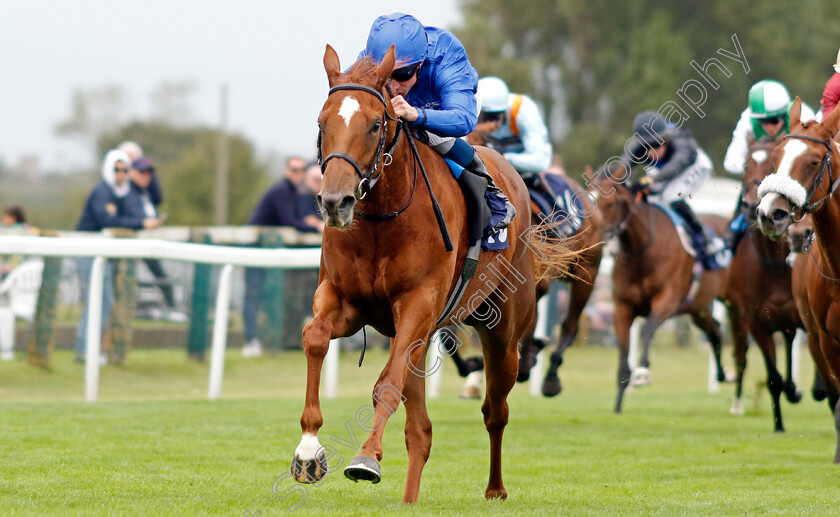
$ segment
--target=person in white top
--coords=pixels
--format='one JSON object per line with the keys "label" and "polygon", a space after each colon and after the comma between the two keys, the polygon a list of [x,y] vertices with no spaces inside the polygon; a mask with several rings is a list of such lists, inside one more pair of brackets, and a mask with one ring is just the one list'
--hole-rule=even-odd
{"label": "person in white top", "polygon": [[478,81],[478,94],[480,98],[481,108],[476,129],[484,138],[487,146],[499,151],[514,167],[521,174],[538,173],[546,171],[551,166],[552,146],[548,139],[548,131],[536,103],[526,95],[510,93],[506,83],[498,77],[485,77]]}

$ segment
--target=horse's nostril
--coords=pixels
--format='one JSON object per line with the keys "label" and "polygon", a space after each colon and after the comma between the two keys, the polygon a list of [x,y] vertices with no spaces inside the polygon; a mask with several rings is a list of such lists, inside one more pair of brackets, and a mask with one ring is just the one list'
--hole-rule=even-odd
{"label": "horse's nostril", "polygon": [[771,218],[774,223],[778,223],[783,221],[789,217],[789,212],[785,210],[781,209],[774,209],[771,215]]}
{"label": "horse's nostril", "polygon": [[349,209],[350,208],[354,205],[356,200],[354,196],[345,196],[342,200],[340,205],[339,208],[341,210]]}
{"label": "horse's nostril", "polygon": [[319,206],[323,206],[323,200],[321,195],[320,194],[316,194],[315,196],[316,204]]}

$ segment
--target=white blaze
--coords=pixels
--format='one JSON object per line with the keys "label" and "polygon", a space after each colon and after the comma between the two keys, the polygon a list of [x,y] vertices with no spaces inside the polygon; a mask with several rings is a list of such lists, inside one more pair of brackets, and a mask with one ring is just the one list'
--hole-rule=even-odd
{"label": "white blaze", "polygon": [[752,158],[757,164],[761,164],[762,163],[767,159],[768,155],[768,154],[766,150],[757,150],[752,153]]}
{"label": "white blaze", "polygon": [[766,214],[770,213],[770,208],[779,194],[792,194],[794,190],[798,191],[793,184],[795,183],[802,191],[806,190],[794,180],[790,176],[791,169],[794,161],[807,150],[808,146],[800,140],[792,139],[785,144],[783,151],[783,157],[775,173],[767,177],[762,183],[759,189],[759,195],[763,195],[761,186],[771,187],[767,193],[762,196],[758,208]]}
{"label": "white blaze", "polygon": [[344,120],[347,126],[349,127],[352,118],[354,114],[360,110],[360,106],[358,102],[355,98],[349,96],[345,97],[339,110],[339,114]]}

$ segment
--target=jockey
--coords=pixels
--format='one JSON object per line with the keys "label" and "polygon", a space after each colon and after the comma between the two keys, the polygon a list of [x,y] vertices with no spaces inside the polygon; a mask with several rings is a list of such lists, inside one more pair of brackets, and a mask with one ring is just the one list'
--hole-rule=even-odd
{"label": "jockey", "polygon": [[[395,46],[396,64],[389,83],[394,96],[391,101],[397,115],[407,121],[410,127],[417,130],[437,152],[487,182],[488,202],[497,211],[506,213],[493,229],[498,231],[508,226],[517,212],[489,175],[481,158],[467,142],[459,138],[468,134],[475,128],[478,114],[478,103],[476,96],[478,76],[468,59],[465,48],[451,32],[436,27],[424,27],[415,17],[401,13],[379,16],[372,25],[365,49],[358,58],[369,56],[376,62],[381,62],[391,45]],[[461,182],[462,172],[455,176]]]}
{"label": "jockey", "polygon": [[707,257],[713,256],[724,248],[722,239],[707,239],[702,224],[685,199],[698,190],[711,175],[713,166],[710,158],[698,145],[690,130],[670,127],[659,113],[652,111],[647,111],[636,115],[633,124],[634,136],[630,139],[624,153],[619,159],[619,166],[629,171],[636,162],[644,165],[646,175],[640,182],[650,190],[649,201],[670,205],[672,209],[682,216],[699,240]]}
{"label": "jockey", "polygon": [[531,98],[522,94],[511,94],[505,82],[497,77],[485,77],[478,81],[478,94],[481,101],[481,109],[476,130],[485,136],[486,145],[500,152],[514,167],[521,174],[538,173],[546,171],[551,166],[552,146],[548,139],[548,131],[536,104]]}
{"label": "jockey", "polygon": [[[747,159],[750,138],[757,140],[766,135],[772,138],[789,132],[789,110],[792,103],[788,90],[780,83],[774,80],[762,80],[752,86],[749,91],[749,106],[742,112],[724,159],[724,169],[733,174],[743,174]],[[815,118],[815,112],[803,102],[800,120],[805,121]]]}
{"label": "jockey", "polygon": [[840,51],[838,51],[837,60],[833,67],[835,72],[827,82],[822,95],[821,105],[822,103],[822,117],[825,118],[835,109],[840,101]]}
{"label": "jockey", "polygon": [[[789,133],[789,112],[792,101],[786,87],[777,81],[765,79],[758,82],[750,88],[748,98],[748,107],[743,111],[733,133],[733,137],[724,157],[724,169],[733,174],[743,174],[746,164],[750,140],[757,140],[765,136],[772,138]],[[731,222],[724,237],[728,247],[734,250],[747,228],[747,222],[741,211],[741,196]],[[803,102],[800,119],[804,121],[815,119],[815,112]]]}

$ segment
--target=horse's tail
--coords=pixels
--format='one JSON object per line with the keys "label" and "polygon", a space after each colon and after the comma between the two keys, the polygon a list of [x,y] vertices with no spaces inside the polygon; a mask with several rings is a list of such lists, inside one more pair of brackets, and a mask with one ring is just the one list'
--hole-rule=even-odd
{"label": "horse's tail", "polygon": [[541,223],[530,226],[527,231],[525,241],[532,254],[536,282],[538,283],[547,278],[552,279],[563,277],[579,278],[571,274],[571,270],[577,263],[582,253],[586,252],[590,248],[576,249],[581,246],[573,246],[573,242],[581,238],[580,234],[569,237],[562,236],[558,230],[564,221],[553,221],[545,218]]}

